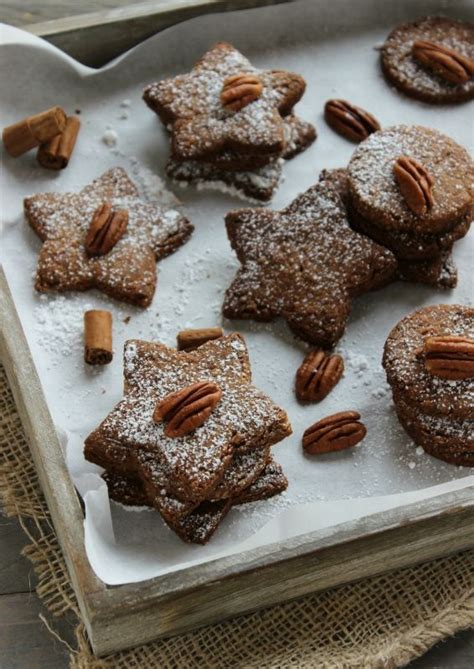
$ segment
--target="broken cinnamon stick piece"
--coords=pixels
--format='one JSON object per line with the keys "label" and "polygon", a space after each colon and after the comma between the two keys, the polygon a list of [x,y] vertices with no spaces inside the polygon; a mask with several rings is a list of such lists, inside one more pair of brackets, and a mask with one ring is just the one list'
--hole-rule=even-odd
{"label": "broken cinnamon stick piece", "polygon": [[54,137],[47,142],[39,146],[37,154],[37,159],[40,164],[47,169],[58,170],[63,169],[67,166],[75,146],[80,127],[80,122],[77,116],[71,116],[67,118],[66,127],[62,133]]}
{"label": "broken cinnamon stick piece", "polygon": [[6,150],[11,156],[16,157],[48,141],[57,135],[62,133],[66,126],[67,117],[62,108],[56,106],[38,114],[26,118],[16,123],[5,128],[2,134],[2,139]]}
{"label": "broken cinnamon stick piece", "polygon": [[200,346],[206,342],[212,340],[219,338],[223,336],[223,330],[219,327],[215,327],[213,328],[191,329],[184,330],[178,333],[177,338],[177,346],[178,350],[192,350]]}
{"label": "broken cinnamon stick piece", "polygon": [[85,312],[84,317],[85,339],[85,350],[84,352],[85,362],[92,365],[104,365],[110,363],[113,357],[112,344],[112,316],[111,312],[104,310],[91,310]]}

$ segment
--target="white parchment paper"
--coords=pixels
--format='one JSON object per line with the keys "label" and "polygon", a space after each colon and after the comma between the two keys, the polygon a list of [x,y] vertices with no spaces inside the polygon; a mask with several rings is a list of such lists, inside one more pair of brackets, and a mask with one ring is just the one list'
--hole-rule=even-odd
{"label": "white parchment paper", "polygon": [[[346,335],[338,347],[346,362],[345,377],[320,405],[301,407],[294,399],[293,378],[307,346],[295,340],[282,323],[223,322],[227,331],[238,329],[245,335],[250,351],[255,383],[288,411],[295,433],[273,450],[289,478],[289,491],[274,500],[235,508],[207,547],[187,546],[174,536],[153,510],[128,510],[110,502],[98,468],[82,459],[83,440],[122,396],[122,343],[134,337],[174,344],[176,332],[184,327],[220,325],[222,296],[238,267],[225,235],[224,214],[241,203],[223,193],[177,190],[196,229],[191,241],[159,265],[158,289],[151,307],[145,311],[114,302],[96,292],[39,297],[32,285],[40,242],[23,221],[22,197],[43,190],[75,191],[113,165],[124,165],[149,193],[157,186],[146,169],[163,177],[169,143],[158,121],[141,100],[142,87],[153,80],[188,70],[205,49],[218,40],[229,40],[261,67],[293,70],[304,75],[309,87],[296,112],[317,126],[319,140],[305,153],[285,165],[285,179],[271,206],[281,208],[316,181],[320,169],[346,165],[354,146],[329,130],[321,115],[327,98],[342,97],[370,110],[384,126],[399,123],[418,123],[437,128],[472,149],[472,106],[431,107],[402,97],[388,86],[379,72],[377,47],[397,21],[439,11],[463,18],[468,10],[469,2],[377,2],[305,2],[204,17],[181,24],[152,38],[99,72],[82,66],[44,42],[13,28],[3,26],[1,51],[3,90],[1,116],[3,125],[58,103],[70,113],[80,112],[82,130],[68,170],[55,174],[37,166],[34,152],[14,160],[3,154],[2,195],[3,213],[2,260],[50,408],[64,444],[70,473],[86,504],[85,536],[88,555],[96,574],[109,585],[137,581],[250,548],[277,541],[472,484],[472,469],[452,466],[430,457],[413,445],[397,422],[381,364],[382,347],[389,331],[398,320],[416,307],[441,302],[468,303],[473,294],[473,235],[457,243],[454,254],[459,270],[459,286],[447,292],[410,284],[397,284],[356,300]],[[359,410],[368,428],[367,438],[352,450],[311,459],[303,454],[299,440],[305,427],[325,415],[345,409]],[[83,361],[82,322],[84,309],[99,307],[114,311],[114,363],[102,369],[87,368]]]}

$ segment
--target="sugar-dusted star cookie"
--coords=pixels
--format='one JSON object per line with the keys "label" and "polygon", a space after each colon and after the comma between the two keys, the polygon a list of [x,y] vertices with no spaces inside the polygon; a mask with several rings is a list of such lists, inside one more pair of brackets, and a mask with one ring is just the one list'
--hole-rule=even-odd
{"label": "sugar-dusted star cookie", "polygon": [[290,159],[308,148],[316,137],[316,132],[313,126],[293,115],[285,117],[285,128],[286,146],[281,158],[268,157],[264,155],[244,154],[239,154],[233,151],[227,151],[209,163],[202,160],[192,160],[180,161],[169,159],[166,167],[166,171],[169,178],[179,185],[184,186],[191,184],[203,189],[212,189],[227,192],[247,200],[258,202],[266,202],[271,199],[281,180],[284,160]]}
{"label": "sugar-dusted star cookie", "polygon": [[[288,483],[280,465],[271,459],[258,478],[239,495],[232,498],[227,498],[211,502],[204,502],[198,505],[190,514],[172,519],[163,517],[171,528],[185,541],[196,543],[206,543],[210,538],[232,506],[265,500],[281,493],[286,490]],[[109,497],[115,501],[127,506],[148,506],[155,507],[154,500],[149,498],[140,478],[122,476],[114,472],[107,471],[102,475],[108,487]]]}
{"label": "sugar-dusted star cookie", "polygon": [[232,246],[242,266],[226,294],[223,309],[225,317],[269,321],[278,316],[283,317],[294,332],[309,342],[326,347],[333,346],[343,334],[350,309],[351,298],[388,283],[397,268],[393,253],[349,228],[344,207],[336,190],[323,184],[317,184],[298,197],[285,209],[279,212],[263,209],[246,209],[231,211],[226,217],[227,232]]}
{"label": "sugar-dusted star cookie", "polygon": [[289,72],[257,69],[234,47],[226,43],[218,43],[204,54],[189,73],[148,85],[144,92],[144,100],[170,130],[172,137],[172,157],[179,160],[209,159],[227,150],[260,155],[281,155],[285,147],[286,138],[283,117],[288,115],[304,93],[305,83],[301,76]]}
{"label": "sugar-dusted star cookie", "polygon": [[[163,345],[135,340],[126,343],[124,357],[125,397],[85,441],[85,455],[88,460],[125,475],[136,475],[150,483],[156,475],[159,482],[154,491],[176,497],[179,501],[196,503],[220,497],[216,492],[236,454],[241,454],[247,449],[267,449],[292,432],[286,413],[252,385],[248,354],[244,341],[239,335],[234,334],[211,341],[192,351],[177,351]],[[166,422],[156,422],[155,407],[171,394],[203,381],[216,384],[222,395],[205,422],[183,436],[178,437],[168,436]],[[267,460],[262,460],[261,469]]]}
{"label": "sugar-dusted star cookie", "polygon": [[40,252],[35,287],[39,292],[58,292],[96,288],[117,299],[145,307],[151,303],[156,287],[156,261],[172,253],[187,240],[194,228],[180,212],[141,199],[136,187],[122,168],[116,167],[108,171],[77,193],[43,193],[26,198],[24,202],[25,215],[30,225],[44,242]]}

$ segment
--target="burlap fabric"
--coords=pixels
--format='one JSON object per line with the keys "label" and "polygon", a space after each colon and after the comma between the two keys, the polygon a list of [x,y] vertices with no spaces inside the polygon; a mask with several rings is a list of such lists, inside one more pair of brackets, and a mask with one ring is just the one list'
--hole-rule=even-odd
{"label": "burlap fabric", "polygon": [[33,564],[38,578],[37,592],[52,616],[60,617],[71,611],[77,615],[76,646],[69,651],[71,669],[223,669],[239,667],[253,669],[298,667],[316,669],[390,669],[404,666],[439,640],[474,624],[474,551],[470,551],[307,597],[181,636],[153,643],[101,659],[94,658],[89,647],[61,552],[53,530],[4,371],[0,367],[0,494],[5,513],[18,518],[28,533],[31,542],[24,551]]}

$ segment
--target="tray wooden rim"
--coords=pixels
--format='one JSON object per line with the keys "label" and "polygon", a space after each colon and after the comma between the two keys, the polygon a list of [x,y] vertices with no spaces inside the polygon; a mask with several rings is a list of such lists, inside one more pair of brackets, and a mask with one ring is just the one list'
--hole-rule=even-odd
{"label": "tray wooden rim", "polygon": [[105,585],[94,573],[85,553],[82,508],[66,468],[61,447],[5,275],[0,269],[0,352],[26,433],[39,477],[93,647],[97,654],[106,654],[162,636],[174,634],[241,613],[378,573],[474,546],[474,486],[436,496],[422,502],[408,505],[298,537],[282,545],[278,543],[216,560],[142,582],[110,587]]}

